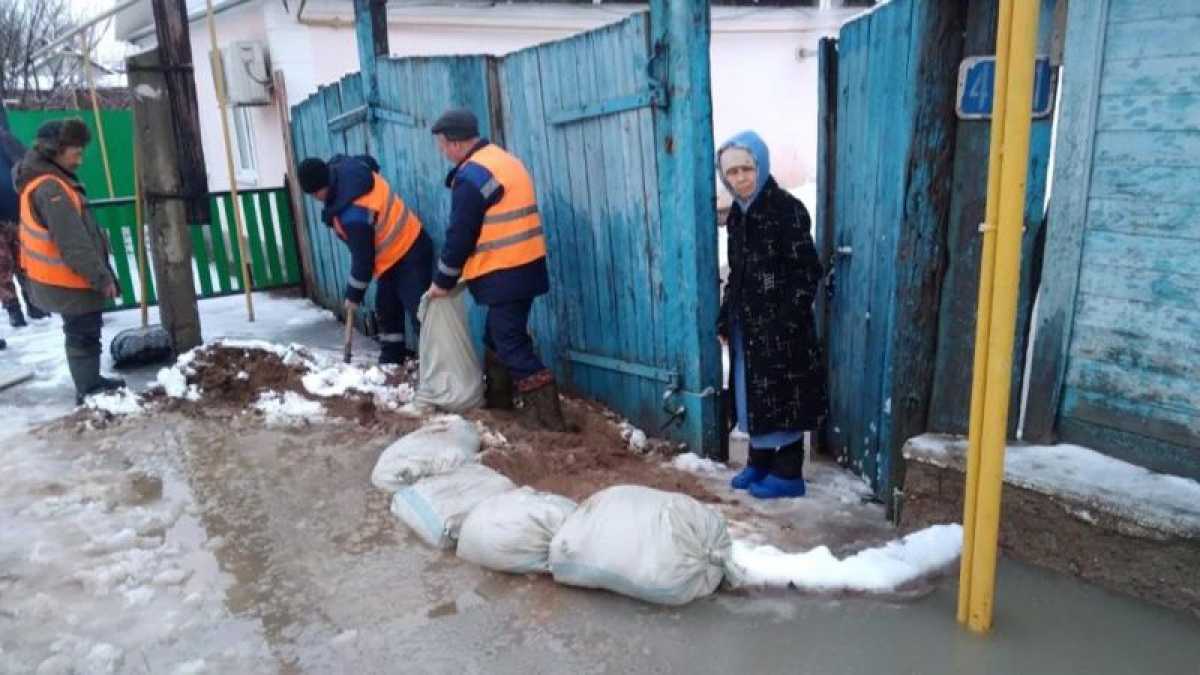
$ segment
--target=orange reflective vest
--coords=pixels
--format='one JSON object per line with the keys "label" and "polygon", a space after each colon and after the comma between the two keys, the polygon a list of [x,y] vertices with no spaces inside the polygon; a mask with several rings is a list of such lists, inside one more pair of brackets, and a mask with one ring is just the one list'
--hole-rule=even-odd
{"label": "orange reflective vest", "polygon": [[32,204],[33,192],[47,180],[58,181],[78,213],[82,218],[84,205],[83,199],[71,185],[56,176],[45,174],[29,182],[20,193],[20,227],[19,232],[21,265],[30,279],[46,285],[75,289],[91,289],[90,283],[66,264],[58,246],[54,241],[48,228],[39,221]]}
{"label": "orange reflective vest", "polygon": [[485,212],[480,235],[473,253],[466,261],[462,277],[468,281],[500,270],[514,268],[533,262],[546,256],[546,245],[532,179],[522,162],[496,145],[487,145],[472,155],[469,160],[489,170],[495,183],[490,182],[482,187],[484,199],[490,197],[500,186],[504,190],[500,200]]}
{"label": "orange reflective vest", "polygon": [[[418,238],[422,228],[420,220],[397,195],[392,192],[388,183],[380,174],[374,172],[372,189],[352,202],[371,213],[374,232],[374,242],[375,254],[373,274],[376,279],[398,262],[409,250]],[[336,232],[345,242],[348,238],[339,218],[335,217],[333,222]]]}

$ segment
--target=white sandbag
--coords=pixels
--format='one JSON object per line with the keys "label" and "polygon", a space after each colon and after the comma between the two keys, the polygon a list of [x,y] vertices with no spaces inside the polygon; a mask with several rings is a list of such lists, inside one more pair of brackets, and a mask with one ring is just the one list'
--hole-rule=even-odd
{"label": "white sandbag", "polygon": [[548,572],[550,542],[567,518],[576,508],[576,503],[564,497],[523,487],[488,498],[479,504],[465,519],[460,530],[457,547],[457,557],[493,570],[519,574]]}
{"label": "white sandbag", "polygon": [[615,486],[597,493],[585,501],[565,522],[551,543],[550,567],[556,581],[569,585],[604,589],[650,602],[668,605],[681,605],[716,591],[732,558],[732,547],[724,519],[719,513],[686,495],[636,486]]}
{"label": "white sandbag", "polygon": [[467,320],[463,285],[459,285],[447,296],[439,298],[423,295],[418,310],[418,317],[421,323],[419,346],[419,382],[414,400],[416,406],[429,406],[449,412],[463,412],[482,405],[484,390],[482,368],[472,340]]}
{"label": "white sandbag", "polygon": [[476,461],[481,444],[479,433],[474,424],[456,415],[436,417],[415,431],[404,436],[386,448],[381,454],[372,472],[371,481],[373,485],[389,492],[394,492],[423,478],[446,473],[466,464]]}
{"label": "white sandbag", "polygon": [[444,549],[454,547],[462,522],[473,508],[487,498],[514,489],[515,485],[507,478],[487,467],[479,464],[468,464],[448,473],[423,479],[396,492],[391,503],[391,511],[407,525],[424,541],[431,546]]}

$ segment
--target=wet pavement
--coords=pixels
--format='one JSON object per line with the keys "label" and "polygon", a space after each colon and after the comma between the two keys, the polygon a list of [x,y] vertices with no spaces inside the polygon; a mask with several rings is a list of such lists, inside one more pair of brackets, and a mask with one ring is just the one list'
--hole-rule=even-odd
{"label": "wet pavement", "polygon": [[[893,598],[811,596],[788,591],[721,592],[683,608],[655,607],[607,593],[566,588],[544,578],[493,574],[423,545],[388,514],[388,496],[371,488],[368,476],[380,449],[391,441],[343,424],[268,429],[255,415],[207,419],[157,412],[95,429],[59,423],[30,431],[23,422],[0,430],[0,673],[266,673],[968,673],[1200,674],[1200,621],[1026,566],[1002,562],[995,632],[982,639],[955,624],[955,579],[941,578]],[[814,500],[743,511],[746,518],[770,516],[777,528],[742,527],[740,536],[756,536],[794,551],[822,540],[848,551],[892,535],[877,505],[861,503],[850,478],[824,466],[814,473]],[[4,416],[49,401],[49,388],[0,400]],[[336,345],[337,324],[310,330]]]}

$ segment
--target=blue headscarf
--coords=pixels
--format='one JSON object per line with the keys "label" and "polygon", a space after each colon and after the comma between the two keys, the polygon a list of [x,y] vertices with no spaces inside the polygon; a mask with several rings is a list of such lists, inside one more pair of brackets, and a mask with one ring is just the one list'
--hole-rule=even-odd
{"label": "blue headscarf", "polygon": [[[743,131],[722,144],[717,152],[717,170],[722,182],[743,210],[747,210],[759,195],[770,176],[770,162],[769,153],[765,143],[759,135],[752,131]],[[757,179],[754,193],[746,200],[738,196],[726,179],[720,167],[720,160],[722,153],[731,148],[740,148],[750,153],[755,162],[757,171]]]}

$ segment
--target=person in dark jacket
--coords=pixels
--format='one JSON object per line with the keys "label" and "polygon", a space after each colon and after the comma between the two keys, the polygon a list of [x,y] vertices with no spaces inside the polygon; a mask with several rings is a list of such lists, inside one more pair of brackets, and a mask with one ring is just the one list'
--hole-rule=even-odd
{"label": "person in dark jacket", "polygon": [[718,335],[731,347],[731,376],[737,429],[750,435],[749,465],[732,480],[734,489],[747,489],[757,498],[797,497],[806,494],[803,476],[804,431],[817,429],[826,414],[827,398],[813,305],[822,270],[811,234],[810,216],[802,203],[780,187],[770,175],[769,152],[759,135],[745,131],[720,147],[718,155],[719,174],[735,200],[726,222],[730,271],[719,316]]}
{"label": "person in dark jacket", "polygon": [[322,219],[351,250],[351,268],[345,292],[345,309],[353,313],[361,303],[372,278],[377,281],[375,308],[378,317],[382,364],[400,364],[417,355],[406,346],[404,318],[407,314],[416,335],[420,332],[418,310],[421,297],[432,278],[433,244],[416,213],[394,192],[380,173],[378,163],[370,156],[347,157],[338,155],[326,162],[318,158],[305,159],[297,169],[301,189],[324,203]]}
{"label": "person in dark jacket", "polygon": [[470,110],[454,109],[443,114],[432,127],[440,151],[454,166],[446,178],[446,186],[452,190],[452,207],[444,245],[429,294],[434,297],[443,296],[464,280],[476,301],[487,308],[485,335],[485,398],[487,407],[504,409],[513,408],[513,384],[524,402],[524,420],[531,426],[559,432],[576,430],[564,420],[555,379],[537,355],[527,326],[534,299],[550,291],[545,239],[532,178],[520,160],[480,136],[477,118]]}
{"label": "person in dark jacket", "polygon": [[10,326],[20,328],[27,325],[14,280],[19,278],[30,318],[37,319],[45,318],[49,315],[30,302],[28,287],[19,264],[20,250],[18,231],[19,213],[19,200],[13,180],[13,170],[25,154],[25,147],[6,129],[0,126],[0,302],[9,315]]}
{"label": "person in dark jacket", "polygon": [[124,386],[123,380],[100,375],[102,311],[108,299],[119,297],[115,273],[110,269],[107,242],[87,203],[86,193],[75,173],[82,162],[84,148],[90,141],[90,132],[81,120],[72,118],[47,122],[39,128],[33,149],[28,152],[14,171],[15,185],[19,195],[21,263],[26,275],[32,298],[38,306],[62,315],[67,359],[79,405],[88,394],[115,390]]}

